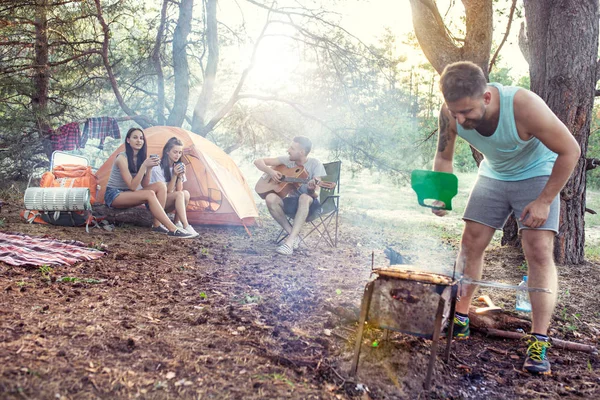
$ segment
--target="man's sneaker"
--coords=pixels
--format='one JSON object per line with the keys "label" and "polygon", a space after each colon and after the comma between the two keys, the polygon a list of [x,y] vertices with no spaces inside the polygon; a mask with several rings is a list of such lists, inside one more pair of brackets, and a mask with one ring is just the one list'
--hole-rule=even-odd
{"label": "man's sneaker", "polygon": [[460,319],[455,316],[453,322],[454,326],[453,331],[453,338],[456,339],[461,340],[465,340],[469,338],[470,336],[469,320],[470,319],[466,318],[466,321],[462,322]]}
{"label": "man's sneaker", "polygon": [[523,367],[524,370],[533,374],[538,374],[547,375],[551,374],[551,367],[547,357],[547,350],[552,346],[548,341],[540,340],[535,335],[529,335],[524,337],[527,341],[527,353]]}
{"label": "man's sneaker", "polygon": [[194,236],[198,236],[200,234],[190,225],[189,224],[187,228],[181,228],[184,230],[188,233],[194,235]]}
{"label": "man's sneaker", "polygon": [[191,239],[197,236],[198,235],[195,236],[183,230],[179,229],[176,230],[172,232],[168,232],[168,236],[185,239]]}
{"label": "man's sneaker", "polygon": [[152,231],[155,232],[166,234],[170,233],[169,232],[169,231],[165,226],[161,224],[162,225],[157,226],[152,228]]}
{"label": "man's sneaker", "polygon": [[285,255],[292,255],[294,250],[293,251],[293,247],[291,247],[285,243],[281,245],[275,250],[278,254]]}

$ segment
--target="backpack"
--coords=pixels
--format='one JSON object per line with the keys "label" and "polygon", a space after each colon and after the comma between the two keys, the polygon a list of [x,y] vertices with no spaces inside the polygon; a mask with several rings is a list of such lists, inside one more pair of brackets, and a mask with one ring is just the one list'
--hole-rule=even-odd
{"label": "backpack", "polygon": [[[40,181],[40,188],[64,187],[71,188],[77,187],[88,188],[90,192],[90,204],[94,204],[98,188],[98,178],[92,171],[91,166],[64,164],[54,167],[52,172],[48,171],[43,174]],[[89,232],[89,225],[96,226],[105,218],[95,218],[90,210],[72,211],[59,211],[23,210],[20,215],[29,223],[49,224],[53,225],[73,227],[78,226],[86,226],[86,231]]]}
{"label": "backpack", "polygon": [[40,187],[79,187],[88,188],[90,191],[90,203],[94,205],[98,188],[98,178],[92,171],[91,167],[87,166],[67,164],[55,166],[52,172],[49,171],[44,173],[41,178]]}

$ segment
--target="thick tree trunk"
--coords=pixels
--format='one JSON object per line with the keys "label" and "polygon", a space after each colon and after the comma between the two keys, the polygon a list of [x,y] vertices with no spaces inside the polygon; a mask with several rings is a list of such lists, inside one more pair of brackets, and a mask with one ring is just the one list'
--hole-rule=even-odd
{"label": "thick tree trunk", "polygon": [[167,121],[167,125],[180,127],[184,122],[187,110],[189,98],[189,69],[187,57],[187,40],[188,36],[191,31],[193,4],[193,0],[181,0],[179,6],[179,19],[173,35],[173,55],[174,83],[175,97],[173,107]]}
{"label": "thick tree trunk", "polygon": [[541,97],[573,134],[581,147],[581,158],[568,182],[561,193],[561,213],[560,232],[555,241],[555,257],[558,263],[580,264],[584,262],[585,224],[586,156],[590,131],[590,123],[597,79],[596,62],[598,55],[598,40],[599,28],[597,0],[524,0],[530,60],[531,89]]}
{"label": "thick tree trunk", "polygon": [[436,71],[440,74],[446,65],[454,62],[467,60],[473,62],[481,67],[487,75],[492,40],[493,18],[493,6],[490,0],[463,0],[466,20],[466,34],[461,47],[457,45],[458,41],[451,36],[441,16],[434,0],[410,0],[413,18],[413,24],[416,36],[425,55]]}
{"label": "thick tree trunk", "polygon": [[[50,72],[48,62],[49,62],[48,41],[48,25],[47,14],[48,0],[36,0],[35,11],[35,43],[34,47],[35,53],[34,68],[34,92],[32,98],[32,105],[34,114],[37,122],[41,137],[47,137],[51,128],[48,116],[48,106],[49,84]],[[51,158],[52,149],[46,148],[48,159]]]}
{"label": "thick tree trunk", "polygon": [[204,128],[206,124],[205,120],[208,107],[213,96],[216,76],[218,66],[219,58],[218,27],[217,20],[217,0],[206,0],[206,45],[208,49],[208,53],[207,62],[205,70],[202,90],[194,108],[191,130],[204,136],[208,133]]}
{"label": "thick tree trunk", "polygon": [[152,54],[152,59],[157,77],[157,120],[160,125],[165,125],[165,119],[164,112],[165,108],[165,87],[164,76],[162,66],[162,62],[160,57],[162,44],[163,43],[166,19],[166,14],[169,0],[164,0],[162,4],[160,21]]}
{"label": "thick tree trunk", "polygon": [[93,206],[93,214],[97,217],[104,217],[109,223],[119,225],[124,224],[128,224],[145,227],[151,227],[153,222],[153,217],[149,210],[142,206],[123,209],[110,208],[103,204]]}
{"label": "thick tree trunk", "polygon": [[501,246],[508,246],[517,248],[521,248],[521,241],[518,235],[518,226],[516,218],[514,214],[515,213],[511,213],[503,229],[503,235],[501,239]]}

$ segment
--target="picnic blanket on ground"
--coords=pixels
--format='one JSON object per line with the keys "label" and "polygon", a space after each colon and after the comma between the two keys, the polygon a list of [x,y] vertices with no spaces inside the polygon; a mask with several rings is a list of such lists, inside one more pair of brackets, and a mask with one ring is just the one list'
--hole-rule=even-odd
{"label": "picnic blanket on ground", "polygon": [[104,252],[86,247],[84,243],[72,240],[64,241],[49,238],[33,237],[18,233],[10,232],[0,232],[0,261],[13,265],[70,265],[83,260],[87,261],[97,259],[103,256]]}

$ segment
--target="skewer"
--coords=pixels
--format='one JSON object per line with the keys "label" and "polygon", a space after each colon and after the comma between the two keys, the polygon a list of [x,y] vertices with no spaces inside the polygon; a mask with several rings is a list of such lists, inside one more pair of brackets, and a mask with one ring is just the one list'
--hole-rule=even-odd
{"label": "skewer", "polygon": [[515,285],[505,284],[496,282],[477,280],[473,280],[469,278],[461,278],[458,283],[469,284],[475,284],[481,286],[499,288],[497,289],[516,290],[521,290],[531,292],[537,292],[552,293],[551,289],[545,288],[538,288],[526,287]]}

